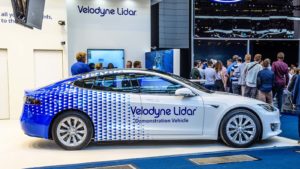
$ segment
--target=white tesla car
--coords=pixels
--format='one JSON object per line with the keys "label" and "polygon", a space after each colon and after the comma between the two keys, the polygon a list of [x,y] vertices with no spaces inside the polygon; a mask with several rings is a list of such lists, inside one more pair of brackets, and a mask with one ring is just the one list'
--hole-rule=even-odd
{"label": "white tesla car", "polygon": [[65,149],[72,150],[80,149],[86,146],[92,141],[101,142],[108,141],[143,140],[216,140],[221,139],[225,144],[235,147],[247,147],[259,140],[266,139],[281,133],[280,126],[279,112],[277,108],[260,101],[235,95],[210,91],[181,77],[156,71],[131,69],[133,70],[105,70],[72,77],[49,86],[25,93],[25,102],[21,122],[23,130],[27,135],[49,139],[54,139],[56,143]]}

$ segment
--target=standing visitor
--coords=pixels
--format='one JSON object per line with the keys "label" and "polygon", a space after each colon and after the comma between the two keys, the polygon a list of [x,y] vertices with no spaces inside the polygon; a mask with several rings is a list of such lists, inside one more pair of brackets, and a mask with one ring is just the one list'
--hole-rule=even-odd
{"label": "standing visitor", "polygon": [[[294,99],[292,99],[294,106],[295,104],[296,110],[297,115],[298,113],[298,128],[299,138],[300,136],[300,75],[296,75],[296,80],[292,94],[292,98]],[[300,144],[300,140],[299,139],[298,144]]]}
{"label": "standing visitor", "polygon": [[231,67],[233,66],[233,62],[232,59],[228,59],[227,62],[226,67],[227,65],[226,78],[226,86],[225,91],[228,92],[232,92],[231,88],[231,84],[230,77]]}
{"label": "standing visitor", "polygon": [[90,63],[89,66],[91,71],[94,71],[95,69],[95,64],[94,63]]}
{"label": "standing visitor", "polygon": [[80,52],[76,54],[76,58],[77,62],[72,65],[71,70],[72,75],[76,75],[90,72],[91,70],[88,64],[86,64],[86,53],[84,52]]}
{"label": "standing visitor", "polygon": [[296,68],[295,67],[291,67],[290,69],[289,67],[289,84],[292,78],[296,73]]}
{"label": "standing visitor", "polygon": [[227,69],[223,64],[221,61],[220,62],[222,65],[222,76],[224,77],[222,77],[224,81],[224,89],[226,93],[227,86],[227,82],[228,80],[227,76],[228,78]]}
{"label": "standing visitor", "polygon": [[283,52],[279,52],[277,55],[277,61],[272,64],[272,69],[275,74],[275,83],[273,89],[274,98],[276,95],[276,97],[278,108],[281,112],[282,110],[282,104],[283,90],[287,87],[289,80],[289,74],[288,65],[283,61],[285,56]]}
{"label": "standing visitor", "polygon": [[290,80],[288,87],[288,91],[291,92],[293,91],[295,84],[295,83],[297,79],[297,75],[300,75],[300,68],[293,68],[295,69],[295,73]]}
{"label": "standing visitor", "polygon": [[241,94],[241,89],[239,84],[238,83],[239,78],[241,74],[241,73],[238,68],[239,68],[239,67],[242,63],[242,58],[239,57],[237,60],[237,64],[233,65],[231,69],[231,78],[232,90],[233,93],[239,95]]}
{"label": "standing visitor", "polygon": [[239,57],[238,55],[234,55],[232,58],[232,61],[231,59],[227,60],[227,67],[228,65],[227,69],[227,73],[230,74],[231,72],[232,67],[237,64],[237,61]]}
{"label": "standing visitor", "polygon": [[215,65],[215,73],[216,71],[215,78],[215,87],[214,87],[216,91],[226,92],[225,91],[225,86],[224,88],[225,84],[224,86],[225,82],[224,78],[225,76],[223,74],[223,65],[221,61],[217,61],[217,63]]}
{"label": "standing visitor", "polygon": [[203,62],[199,61],[198,64],[198,68],[200,75],[200,79],[205,79],[204,66]]}
{"label": "standing visitor", "polygon": [[107,67],[107,69],[114,69],[115,68],[113,64],[111,63],[109,63]]}
{"label": "standing visitor", "polygon": [[241,91],[241,95],[244,96],[245,96],[245,90],[246,84],[245,77],[246,79],[245,69],[246,65],[250,63],[251,61],[251,56],[250,54],[246,54],[244,59],[245,61],[245,62],[241,64],[238,68],[239,73],[240,71],[240,76],[238,80],[238,84],[240,87]]}
{"label": "standing visitor", "polygon": [[265,59],[263,62],[263,70],[262,70],[258,73],[257,80],[258,95],[258,99],[269,104],[271,104],[273,103],[272,90],[274,82],[275,76],[274,78],[274,74],[270,69],[269,71],[269,66],[270,64],[269,59]]}
{"label": "standing visitor", "polygon": [[200,79],[200,73],[198,69],[199,62],[198,64],[198,62],[194,62],[194,66],[192,70],[191,69],[190,78],[193,79]]}
{"label": "standing visitor", "polygon": [[246,81],[245,94],[246,97],[254,98],[255,100],[257,93],[257,78],[258,72],[262,70],[262,65],[261,67],[260,63],[262,56],[261,54],[256,54],[254,57],[254,62],[249,63],[245,68],[246,79],[244,80]]}
{"label": "standing visitor", "polygon": [[134,68],[138,69],[142,68],[141,62],[139,61],[135,61],[133,65],[134,67]]}
{"label": "standing visitor", "polygon": [[103,68],[103,64],[102,63],[98,63],[95,65],[95,69],[98,70],[102,70]]}
{"label": "standing visitor", "polygon": [[126,66],[127,70],[128,69],[132,68],[132,61],[127,61]]}
{"label": "standing visitor", "polygon": [[215,82],[215,77],[216,73],[215,69],[211,68],[213,67],[213,63],[210,59],[208,62],[208,66],[205,70],[205,88],[209,89],[210,90],[214,90]]}

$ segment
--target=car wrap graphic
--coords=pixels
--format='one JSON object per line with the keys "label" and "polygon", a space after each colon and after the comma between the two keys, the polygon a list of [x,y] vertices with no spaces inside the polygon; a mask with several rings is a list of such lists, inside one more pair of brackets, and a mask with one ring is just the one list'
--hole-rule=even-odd
{"label": "car wrap graphic", "polygon": [[31,105],[25,104],[24,109],[24,114],[28,115],[27,118],[33,117],[37,118],[36,120],[42,122],[46,115],[52,120],[57,113],[69,110],[78,110],[87,114],[90,118],[94,126],[94,141],[105,141],[128,140],[142,140],[146,139],[142,126],[138,123],[134,123],[133,119],[138,119],[141,117],[131,112],[130,98],[129,94],[116,93],[92,90],[88,90],[76,87],[70,84],[63,84],[50,90],[46,90],[43,92],[36,92],[33,96],[41,101],[41,105]]}
{"label": "car wrap graphic", "polygon": [[[156,71],[134,70],[99,71],[72,77],[39,89],[25,92],[25,97],[21,123],[24,133],[30,136],[48,139],[52,139],[63,148],[69,150],[76,150],[85,147],[92,139],[96,142],[109,141],[144,140],[157,140],[208,139],[217,140],[220,134],[223,141],[227,144],[236,147],[247,147],[256,142],[261,132],[261,139],[266,139],[281,133],[278,109],[259,101],[233,95],[209,92],[192,84],[188,80],[177,79],[167,74],[162,74]],[[174,85],[181,87],[172,93],[166,91],[159,94],[160,90],[166,90],[169,86],[174,87]],[[153,81],[161,78],[174,83],[155,83]],[[130,76],[131,86],[127,86],[127,78],[117,78],[117,76]],[[112,79],[115,84],[103,83],[105,78]],[[188,93],[195,91],[195,96],[186,96],[182,89]],[[229,100],[238,100],[242,103],[227,102]],[[244,120],[244,127],[237,126]],[[257,112],[258,116],[253,115],[252,111]],[[109,84],[106,88],[97,88],[103,86]],[[160,78],[147,78],[154,76]],[[137,82],[134,86],[131,82]],[[91,125],[87,120],[91,119]],[[112,76],[116,78],[106,78]],[[242,135],[235,138],[238,134]]]}

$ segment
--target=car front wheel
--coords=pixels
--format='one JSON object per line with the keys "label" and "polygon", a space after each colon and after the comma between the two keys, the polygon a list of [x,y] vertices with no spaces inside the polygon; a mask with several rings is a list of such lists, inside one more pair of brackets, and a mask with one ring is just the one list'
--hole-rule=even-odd
{"label": "car front wheel", "polygon": [[52,131],[52,135],[54,140],[58,145],[64,149],[69,150],[77,150],[81,149],[85,147],[90,143],[92,136],[93,133],[92,124],[88,118],[84,115],[82,113],[76,112],[65,112],[56,118],[53,124]]}
{"label": "car front wheel", "polygon": [[234,110],[227,114],[224,118],[221,124],[220,129],[220,134],[221,138],[225,144],[226,144],[233,147],[240,148],[248,147],[255,143],[259,138],[262,131],[262,128],[258,118],[251,112],[247,110],[241,109],[237,109],[239,110]]}

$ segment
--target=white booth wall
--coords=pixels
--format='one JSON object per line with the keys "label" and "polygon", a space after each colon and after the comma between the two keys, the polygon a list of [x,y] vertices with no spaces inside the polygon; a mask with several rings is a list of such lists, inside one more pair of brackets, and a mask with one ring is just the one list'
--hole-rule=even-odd
{"label": "white booth wall", "polygon": [[[145,52],[150,51],[151,41],[151,0],[75,0],[66,0],[67,4],[67,12],[68,38],[69,68],[76,61],[75,56],[77,52],[82,51],[86,52],[87,49],[125,49],[125,62],[129,60],[133,61],[137,60],[142,61],[144,66]],[[89,8],[96,9],[100,7],[102,11],[105,9],[115,10],[115,12],[104,16],[86,11],[82,10],[84,8]],[[128,9],[135,11],[135,15],[120,15],[116,10],[122,10],[122,7],[124,10]]]}
{"label": "white booth wall", "polygon": [[[1,34],[0,46],[0,119],[17,119],[21,116],[23,101],[24,91],[40,87],[70,76],[69,70],[71,66],[75,61],[75,53],[79,51],[85,51],[89,48],[102,49],[125,49],[125,59],[134,61],[139,59],[144,65],[145,53],[150,51],[151,41],[150,12],[151,8],[150,0],[68,0],[64,1],[60,0],[46,0],[43,25],[42,30],[32,30],[16,24],[12,22],[13,16],[12,11],[11,2],[6,0],[0,0],[0,36]],[[78,13],[78,5],[115,9],[119,8],[136,10],[136,16],[108,15],[104,17],[98,15],[82,14]],[[67,21],[67,26],[62,26],[58,24],[59,20]],[[66,45],[61,44],[62,41],[66,41]]]}
{"label": "white booth wall", "polygon": [[10,0],[0,0],[0,60],[0,119],[19,119],[22,110],[24,91],[25,90],[36,88],[68,76],[68,58],[66,53],[65,46],[61,45],[61,41],[66,40],[66,27],[58,25],[58,20],[66,20],[66,8],[65,1],[59,0],[47,0],[45,7],[45,16],[42,30],[33,30],[13,23],[12,9]]}

